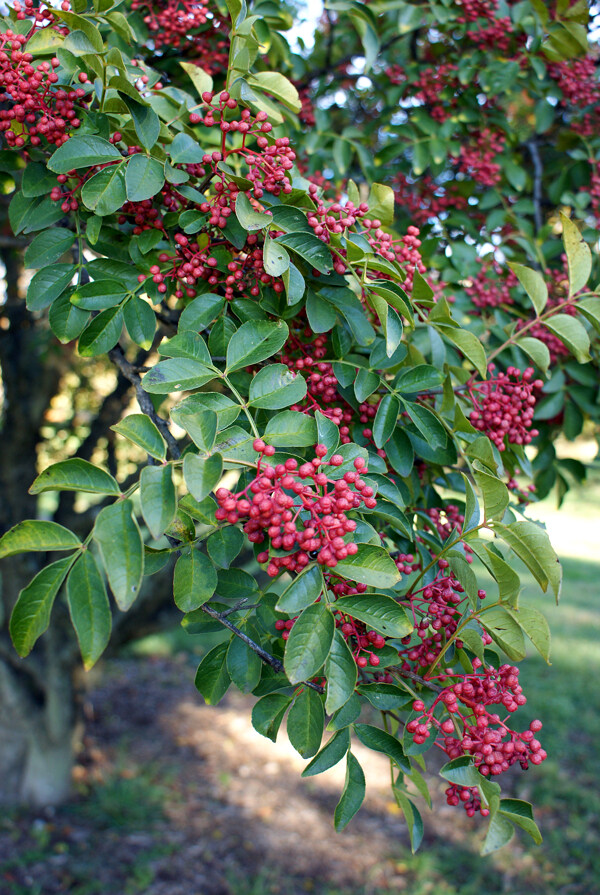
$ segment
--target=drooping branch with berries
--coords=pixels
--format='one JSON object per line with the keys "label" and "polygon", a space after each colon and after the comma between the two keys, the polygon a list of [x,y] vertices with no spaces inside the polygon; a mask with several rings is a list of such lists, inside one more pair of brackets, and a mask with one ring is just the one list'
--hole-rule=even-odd
{"label": "drooping branch with berries", "polygon": [[[535,463],[552,454],[552,473],[562,475],[552,445],[564,428],[560,414],[575,405],[582,421],[596,419],[588,371],[596,370],[599,298],[587,285],[595,258],[559,196],[562,215],[546,210],[541,192],[553,166],[540,161],[534,206],[519,200],[526,140],[515,146],[520,109],[509,106],[513,80],[543,122],[559,106],[568,132],[589,141],[600,94],[588,59],[544,57],[569,17],[552,10],[545,18],[535,3],[517,21],[498,16],[496,1],[448,4],[450,32],[432,30],[435,3],[413,6],[407,37],[395,35],[389,11],[337,3],[326,20],[311,60],[291,51],[282,34],[294,23],[284,6],[157,0],[90,8],[82,2],[54,7],[17,2],[5,18],[0,38],[0,131],[13,237],[28,240],[26,263],[32,271],[25,302],[58,341],[81,356],[114,363],[135,387],[139,407],[112,427],[134,459],[114,476],[100,464],[70,456],[41,469],[31,493],[74,491],[96,507],[93,527],[84,539],[50,518],[26,520],[1,536],[0,557],[30,550],[48,554],[48,563],[21,592],[9,622],[16,653],[26,658],[50,625],[54,602],[65,600],[88,669],[101,657],[110,637],[114,609],[126,614],[142,592],[148,576],[173,564],[173,598],[191,637],[221,629],[224,638],[201,659],[194,683],[207,704],[218,703],[232,685],[253,698],[254,728],[273,740],[286,718],[287,735],[301,756],[310,760],[305,775],[346,760],[347,778],[334,818],[344,829],[365,797],[354,741],[390,757],[394,793],[416,850],[423,834],[417,800],[427,751],[442,750],[448,803],[489,819],[484,852],[506,843],[516,825],[540,841],[529,803],[502,797],[498,778],[514,766],[537,766],[547,757],[538,736],[542,721],[528,716],[517,663],[526,656],[526,639],[549,660],[549,626],[542,614],[522,601],[517,559],[544,590],[558,597],[562,570],[544,529],[525,517],[529,502],[548,489]],[[474,84],[469,66],[487,58],[483,83]],[[344,36],[344,56],[337,60],[331,29]],[[346,90],[348,103],[337,110],[331,94]],[[580,420],[572,409],[567,433],[577,435]],[[555,397],[571,383],[573,393],[560,406]],[[349,109],[357,119],[337,128]]]}

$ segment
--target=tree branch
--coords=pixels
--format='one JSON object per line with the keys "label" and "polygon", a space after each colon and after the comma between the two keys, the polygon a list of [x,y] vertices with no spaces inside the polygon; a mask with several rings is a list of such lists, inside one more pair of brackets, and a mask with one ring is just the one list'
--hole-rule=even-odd
{"label": "tree branch", "polygon": [[157,414],[150,397],[144,390],[141,384],[141,378],[138,372],[138,368],[128,361],[121,347],[118,345],[107,353],[110,359],[114,362],[121,372],[135,387],[137,400],[141,410],[154,422],[166,441],[173,459],[180,459],[181,453],[178,444],[171,432],[167,421]]}
{"label": "tree branch", "polygon": [[[223,613],[220,613],[205,603],[200,607],[206,614],[218,621],[231,631],[234,635],[238,637],[258,655],[264,663],[273,668],[277,673],[284,673],[284,665],[280,660],[270,654],[227,619]],[[309,681],[303,681],[304,685],[320,693],[324,693],[324,687]]]}
{"label": "tree branch", "polygon": [[539,233],[543,226],[543,217],[542,213],[543,197],[542,191],[543,173],[543,169],[537,141],[534,137],[526,143],[531,156],[534,171],[533,190],[534,216],[536,234]]}

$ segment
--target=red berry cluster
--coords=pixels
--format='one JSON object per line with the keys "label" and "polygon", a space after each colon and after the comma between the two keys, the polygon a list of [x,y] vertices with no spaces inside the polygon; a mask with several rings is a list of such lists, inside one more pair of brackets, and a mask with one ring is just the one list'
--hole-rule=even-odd
{"label": "red berry cluster", "polygon": [[582,58],[550,63],[548,67],[548,73],[557,83],[563,94],[564,101],[578,108],[597,104],[600,100],[600,85],[598,81],[596,67],[597,61],[591,54]]}
{"label": "red berry cluster", "polygon": [[[488,25],[477,28],[471,29],[467,32],[467,37],[481,50],[494,50],[501,53],[506,53],[510,50],[512,42],[515,36],[514,28],[509,17],[502,17],[495,20]],[[523,42],[526,39],[524,35],[518,35],[519,42]]]}
{"label": "red berry cluster", "polygon": [[178,49],[192,57],[191,61],[199,65],[209,74],[217,74],[226,71],[228,63],[228,50],[229,46],[227,38],[228,22],[220,13],[215,5],[211,6],[207,0],[132,0],[131,10],[146,10],[144,21],[149,31],[154,48],[159,51],[170,48]]}
{"label": "red berry cluster", "polygon": [[[87,103],[85,90],[80,87],[73,89],[59,85],[59,76],[55,71],[60,65],[59,59],[55,57],[33,66],[33,55],[24,51],[30,35],[17,34],[10,30],[0,35],[0,101],[4,107],[0,112],[0,129],[9,147],[24,147],[28,140],[33,146],[40,145],[42,139],[58,147],[67,140],[72,130],[78,128],[81,123],[79,115]],[[24,0],[28,14],[33,4],[31,0]]]}
{"label": "red berry cluster", "polygon": [[[526,770],[530,762],[537,766],[548,756],[536,736],[543,724],[537,719],[531,722],[528,730],[521,732],[513,731],[496,712],[490,712],[487,706],[502,706],[505,711],[512,713],[527,702],[518,679],[520,670],[515,666],[503,665],[496,669],[492,666],[484,667],[480,659],[473,658],[473,672],[457,676],[453,675],[428,709],[420,698],[413,703],[413,710],[419,714],[406,725],[416,744],[423,744],[435,730],[436,744],[452,759],[470,755],[483,777],[500,775],[517,762]],[[446,792],[453,800],[448,803],[458,805],[457,795],[464,803],[469,800],[451,788]],[[435,715],[437,707],[443,707],[450,715],[442,722]]]}
{"label": "red berry cluster", "polygon": [[504,149],[505,138],[503,134],[495,132],[488,128],[484,128],[481,132],[476,135],[475,144],[462,145],[458,156],[453,159],[459,171],[484,186],[491,187],[498,183],[501,178],[501,166],[495,160],[496,156]]}
{"label": "red berry cluster", "polygon": [[393,183],[396,203],[406,209],[418,227],[427,223],[433,218],[444,216],[449,209],[460,210],[466,208],[468,204],[467,198],[457,193],[450,185],[446,186],[438,183],[428,174],[412,179],[400,171],[393,177]]}
{"label": "red berry cluster", "polygon": [[510,290],[518,286],[518,279],[512,271],[507,272],[497,261],[481,258],[477,260],[482,265],[477,275],[469,280],[469,284],[465,286],[465,291],[477,309],[491,309],[514,304],[514,299],[511,294]]}
{"label": "red berry cluster", "polygon": [[[443,574],[437,580],[408,595],[415,624],[415,632],[402,640],[406,648],[400,653],[403,669],[408,671],[426,669],[436,660],[442,647],[455,633],[463,614],[463,603],[466,597],[463,587],[458,580],[448,575]],[[448,567],[448,561],[440,558],[439,566],[443,573]],[[492,641],[484,631],[481,636],[485,644]],[[478,593],[480,599],[485,599],[487,593],[481,589]],[[462,647],[462,643],[459,639],[456,643],[458,649]],[[417,641],[412,642],[415,636]]]}
{"label": "red berry cluster", "polygon": [[432,118],[440,123],[451,117],[458,102],[458,96],[462,91],[462,87],[458,78],[458,66],[453,63],[442,63],[434,67],[426,68],[420,71],[418,78],[410,84],[410,95],[427,106]]}
{"label": "red berry cluster", "polygon": [[[445,541],[452,535],[460,534],[464,524],[465,518],[456,504],[445,504],[442,510],[436,507],[433,507],[423,510],[431,520],[441,540]],[[472,562],[472,550],[466,542],[463,542],[465,553],[465,558],[468,563]],[[425,530],[429,530],[429,525],[424,525]]]}
{"label": "red berry cluster", "polygon": [[[474,408],[469,417],[471,424],[489,437],[500,451],[505,451],[506,443],[523,445],[528,444],[539,434],[537,430],[531,428],[537,397],[536,393],[543,387],[543,382],[538,379],[534,380],[534,369],[530,367],[522,372],[514,367],[509,367],[506,372],[499,372],[494,378],[475,385],[469,384],[468,389]],[[494,365],[489,366],[490,373],[494,370]]]}
{"label": "red berry cluster", "polygon": [[497,9],[498,4],[498,0],[456,0],[456,5],[462,9],[462,13],[457,19],[458,22],[463,23],[473,22],[480,18],[493,18]]}
{"label": "red berry cluster", "polygon": [[234,524],[243,519],[248,519],[243,528],[252,543],[261,544],[268,535],[272,551],[289,551],[281,557],[265,551],[258,554],[258,562],[268,563],[267,573],[274,578],[282,569],[299,572],[313,560],[332,569],[339,561],[357,552],[357,545],[352,542],[346,543],[344,537],[356,530],[356,522],[347,516],[348,511],[356,510],[363,504],[371,510],[376,506],[373,489],[359,476],[368,470],[362,457],[354,460],[354,469],[334,481],[323,471],[327,467],[334,469],[344,464],[344,458],[336,453],[326,462],[327,447],[319,443],[315,448],[315,458],[300,465],[292,458],[274,467],[263,462],[264,458],[274,455],[274,448],[260,439],[255,439],[254,448],[259,455],[256,478],[241,492],[235,494],[224,488],[217,489],[216,496],[219,505],[215,518]]}
{"label": "red berry cluster", "polygon": [[483,806],[479,795],[479,791],[477,787],[469,787],[457,785],[452,785],[445,790],[447,804],[451,806],[457,806],[462,803],[468,817],[473,817],[478,810],[483,818],[488,816],[490,812],[489,808]]}
{"label": "red berry cluster", "polygon": [[145,9],[144,21],[150,32],[156,49],[166,46],[176,48],[186,43],[189,39],[190,32],[198,29],[208,21],[208,0],[164,0],[160,2],[145,0],[132,0],[131,6],[132,10]]}

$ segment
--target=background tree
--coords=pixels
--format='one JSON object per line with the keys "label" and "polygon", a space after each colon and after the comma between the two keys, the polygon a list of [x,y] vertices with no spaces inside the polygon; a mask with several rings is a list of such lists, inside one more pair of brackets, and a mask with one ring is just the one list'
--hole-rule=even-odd
{"label": "background tree", "polygon": [[[600,318],[597,295],[584,291],[593,259],[573,220],[554,212],[561,205],[593,226],[597,81],[587,45],[587,4],[333,3],[324,15],[311,53],[292,52],[284,35],[294,18],[281,4],[143,3],[46,8],[27,1],[8,12],[1,39],[3,178],[10,201],[2,248],[7,287],[0,343],[3,389],[3,503],[4,607],[19,660],[5,638],[0,649],[7,799],[58,800],[67,792],[80,672],[77,648],[89,668],[107,645],[140,633],[166,602],[174,558],[174,599],[191,634],[226,627],[233,636],[202,660],[195,683],[207,702],[218,702],[231,682],[258,698],[252,719],[260,732],[274,739],[287,710],[287,733],[313,774],[346,757],[348,779],[335,815],[343,828],[363,801],[364,776],[350,748],[350,732],[392,761],[395,794],[417,848],[423,827],[408,784],[425,794],[419,756],[436,741],[447,754],[448,801],[491,817],[485,850],[504,844],[516,823],[538,838],[528,803],[500,799],[494,778],[513,764],[543,761],[538,719],[514,731],[506,720],[524,701],[514,663],[524,656],[524,634],[548,657],[547,627],[541,614],[518,604],[519,578],[510,565],[516,553],[544,588],[559,589],[557,560],[542,529],[521,517],[532,475],[537,496],[584,474],[581,463],[555,458],[555,438],[577,436],[587,418],[598,419],[596,355],[589,339]],[[68,441],[47,432],[57,394],[72,408]],[[497,582],[491,600],[476,580],[481,563]],[[320,752],[325,710],[334,735]],[[22,302],[23,267],[34,272]],[[523,447],[534,439],[537,450],[532,464]],[[106,581],[119,610],[112,620]]]}

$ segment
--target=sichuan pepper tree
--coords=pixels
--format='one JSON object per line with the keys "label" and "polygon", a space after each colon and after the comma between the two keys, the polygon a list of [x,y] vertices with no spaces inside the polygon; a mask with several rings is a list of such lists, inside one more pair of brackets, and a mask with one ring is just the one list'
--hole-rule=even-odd
{"label": "sichuan pepper tree", "polygon": [[[315,775],[344,759],[348,776],[334,818],[341,830],[361,806],[365,777],[352,749],[353,738],[390,758],[394,792],[416,850],[424,830],[415,797],[430,798],[423,772],[426,755],[435,744],[448,759],[441,770],[448,802],[488,818],[486,853],[508,842],[516,824],[540,841],[529,803],[502,797],[498,778],[513,765],[539,765],[545,758],[540,719],[528,717],[517,664],[525,655],[525,636],[547,661],[550,639],[544,615],[520,601],[519,558],[542,587],[559,597],[560,567],[544,529],[524,516],[526,482],[514,480],[517,469],[532,477],[526,446],[540,438],[535,412],[546,384],[548,334],[585,363],[598,297],[585,291],[593,258],[575,222],[563,214],[552,254],[565,253],[566,273],[546,277],[562,291],[551,302],[543,273],[523,263],[492,271],[508,317],[466,316],[459,300],[426,263],[422,227],[437,234],[440,218],[394,220],[395,190],[366,174],[334,183],[314,166],[327,148],[311,139],[309,97],[287,77],[296,61],[282,33],[293,21],[279,5],[229,3],[227,10],[201,3],[110,5],[36,6],[29,0],[9,11],[2,34],[3,133],[12,233],[29,237],[27,309],[82,358],[108,358],[134,386],[139,407],[111,428],[148,461],[127,476],[76,456],[48,465],[35,479],[29,493],[73,492],[94,507],[94,520],[83,536],[50,519],[27,519],[0,539],[1,556],[36,550],[50,560],[22,590],[11,613],[10,634],[20,657],[40,648],[52,630],[51,615],[67,605],[86,669],[94,665],[110,641],[112,618],[133,611],[148,578],[173,564],[173,599],[191,636],[220,630],[228,636],[199,663],[195,684],[207,703],[218,703],[232,684],[255,697],[252,720],[257,731],[274,740],[285,717],[289,741],[308,762],[304,775]],[[369,60],[373,53],[364,16],[386,26],[387,7],[350,5]],[[460,254],[463,236],[449,228],[438,243]],[[474,297],[488,294],[475,277],[457,283]],[[507,289],[517,308],[533,308],[531,320],[511,311]]]}

